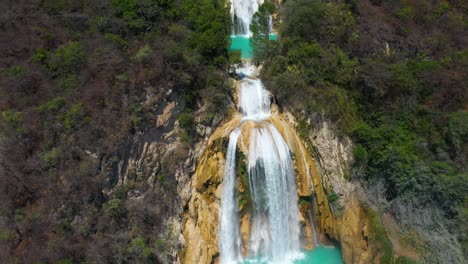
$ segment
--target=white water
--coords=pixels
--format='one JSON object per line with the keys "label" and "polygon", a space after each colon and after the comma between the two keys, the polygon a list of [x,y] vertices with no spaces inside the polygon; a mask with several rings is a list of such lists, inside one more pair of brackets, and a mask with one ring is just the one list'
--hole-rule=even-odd
{"label": "white water", "polygon": [[237,180],[235,168],[236,164],[235,158],[236,154],[237,143],[241,130],[237,127],[230,135],[229,143],[226,158],[226,163],[223,184],[223,193],[221,201],[221,206],[222,210],[220,224],[220,231],[219,235],[221,263],[234,263],[241,258],[240,250],[241,248],[241,242],[239,228],[237,194]]}
{"label": "white water", "polygon": [[270,95],[268,91],[264,88],[262,83],[259,79],[255,79],[245,78],[240,85],[239,98],[239,102],[238,109],[244,116],[243,120],[255,120],[259,121],[264,119],[270,116]]}
{"label": "white water", "polygon": [[[253,206],[251,221],[251,234],[248,245],[248,258],[261,258],[267,260],[271,263],[292,263],[292,256],[297,256],[300,248],[299,241],[299,227],[295,176],[289,147],[279,132],[267,119],[271,115],[270,106],[270,94],[259,79],[247,76],[239,84],[239,94],[238,111],[244,115],[240,125],[231,133],[227,152],[221,206],[219,243],[221,256],[221,263],[239,263],[242,259],[237,196],[236,160],[235,159],[236,147],[242,125],[246,122],[255,122],[256,126],[252,130],[250,134],[250,145],[247,158],[249,173],[249,185]],[[255,67],[246,63],[239,70],[249,76],[255,72]]]}
{"label": "white water", "polygon": [[[269,263],[288,264],[300,256],[299,228],[296,183],[290,149],[279,132],[267,119],[271,116],[270,103],[270,94],[264,87],[261,81],[253,76],[257,69],[254,65],[245,62],[237,71],[247,76],[240,81],[238,92],[238,111],[244,115],[239,126],[231,133],[227,152],[223,184],[223,190],[221,202],[219,240],[221,264],[243,262],[241,251],[243,245],[240,235],[239,217],[237,196],[236,149],[242,126],[247,122],[257,123],[250,132],[249,149],[247,155],[247,160],[249,172],[249,185],[253,206],[250,222],[251,232],[247,247],[246,261],[261,260]],[[233,21],[232,34],[252,36],[249,28],[254,14],[263,0],[231,0],[231,14]]]}
{"label": "white water", "polygon": [[230,0],[231,6],[231,15],[233,28],[232,29],[232,35],[244,35],[251,36],[250,25],[252,21],[254,15],[258,10],[259,5],[263,4],[263,0]]}
{"label": "white water", "polygon": [[288,256],[295,252],[299,252],[299,233],[297,199],[297,194],[294,173],[290,152],[286,143],[278,131],[273,125],[266,123],[261,127],[253,129],[250,140],[250,146],[248,158],[249,166],[249,176],[250,186],[254,208],[252,218],[253,223],[251,234],[249,249],[249,255],[257,257],[265,257],[270,260],[270,263],[287,263]]}

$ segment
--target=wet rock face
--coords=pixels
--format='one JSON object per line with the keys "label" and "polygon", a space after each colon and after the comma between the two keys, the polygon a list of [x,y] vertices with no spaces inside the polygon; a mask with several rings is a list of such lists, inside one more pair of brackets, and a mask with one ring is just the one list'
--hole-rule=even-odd
{"label": "wet rock face", "polygon": [[[198,163],[197,168],[191,180],[191,197],[184,215],[183,232],[185,240],[185,247],[180,253],[182,263],[211,263],[219,261],[218,237],[219,223],[219,213],[222,185],[222,180],[224,172],[227,138],[232,130],[237,126],[240,120],[237,116],[217,129],[210,138],[206,148]],[[273,124],[284,139],[294,156],[294,163],[298,196],[303,202],[300,208],[299,217],[301,228],[301,243],[303,247],[309,249],[313,248],[313,240],[315,235],[311,225],[312,221],[312,207],[316,216],[314,220],[320,233],[330,233],[334,237],[338,237],[334,218],[329,207],[326,194],[322,186],[322,181],[312,158],[292,126],[286,120],[282,115],[269,117],[269,121]],[[249,188],[248,183],[244,178],[247,169],[238,164],[237,172],[239,197],[240,201],[239,206],[240,230],[243,248],[241,253],[246,255],[250,237],[252,216],[250,209],[252,202],[248,192]],[[248,156],[250,132],[255,123],[251,122],[244,125],[238,145],[238,160],[242,161],[242,156]],[[261,170],[261,161],[256,168]]]}
{"label": "wet rock face", "polygon": [[371,222],[371,219],[361,203],[361,200],[365,199],[361,193],[363,192],[359,182],[353,182],[350,176],[352,161],[353,163],[353,142],[347,137],[339,137],[336,132],[332,123],[324,120],[312,122],[312,129],[308,135],[308,139],[313,145],[313,152],[318,169],[323,181],[323,185],[327,192],[335,195],[335,200],[331,205],[332,210],[335,218],[333,223],[335,234],[329,233],[330,237],[337,241],[341,245],[343,260],[347,263],[380,263],[380,255],[379,250],[381,246],[374,238]]}

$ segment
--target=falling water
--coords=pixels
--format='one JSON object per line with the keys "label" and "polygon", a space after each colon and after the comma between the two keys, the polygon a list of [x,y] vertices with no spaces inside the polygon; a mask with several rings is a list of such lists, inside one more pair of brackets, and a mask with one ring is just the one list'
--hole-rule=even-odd
{"label": "falling water", "polygon": [[270,98],[269,93],[263,86],[262,82],[258,79],[251,79],[247,78],[240,83],[239,105],[238,107],[240,112],[244,115],[244,120],[262,120],[270,116]]}
{"label": "falling water", "polygon": [[220,228],[220,245],[221,263],[234,263],[241,258],[240,250],[241,246],[241,241],[239,233],[239,224],[237,212],[238,208],[236,191],[237,181],[235,167],[236,162],[235,161],[237,142],[241,131],[240,129],[235,129],[230,136],[227,153],[225,170],[223,184],[223,193],[221,201],[221,208],[222,208]]}
{"label": "falling water", "polygon": [[233,28],[232,29],[232,34],[237,35],[246,35],[250,36],[251,34],[250,28],[249,28],[253,18],[253,16],[258,10],[259,5],[263,3],[263,0],[231,0],[231,11],[230,9],[231,15]]}
{"label": "falling water", "polygon": [[[250,133],[250,141],[247,159],[249,171],[249,184],[253,207],[251,222],[251,233],[248,248],[248,258],[263,258],[272,263],[291,263],[290,258],[299,252],[299,227],[295,176],[289,147],[279,132],[267,119],[271,115],[270,106],[270,94],[259,79],[248,76],[239,82],[239,90],[238,111],[244,115],[240,125],[231,133],[228,147],[223,185],[223,193],[221,203],[221,224],[219,240],[221,255],[221,263],[235,263],[242,259],[240,252],[242,246],[239,231],[239,227],[236,180],[236,163],[235,159],[236,147],[242,126],[247,122],[256,122]],[[240,71],[247,75],[252,75],[256,68],[245,62]]]}
{"label": "falling water", "polygon": [[[249,186],[253,206],[250,220],[251,230],[247,248],[247,261],[260,258],[263,262],[283,264],[292,263],[294,258],[298,256],[300,249],[299,237],[298,202],[294,169],[289,147],[275,126],[267,119],[271,116],[270,103],[270,94],[259,79],[252,77],[257,69],[254,65],[244,62],[241,68],[236,70],[246,76],[238,84],[238,112],[243,115],[241,122],[230,136],[226,159],[221,203],[219,240],[221,264],[243,262],[241,251],[243,247],[240,234],[239,215],[237,196],[236,151],[238,138],[243,135],[242,128],[245,123],[253,122],[254,126],[244,135],[249,135],[249,147],[247,155]],[[251,36],[249,27],[254,14],[263,0],[231,0],[231,14],[233,21],[233,34]]]}
{"label": "falling water", "polygon": [[248,159],[249,165],[249,178],[254,210],[252,220],[253,223],[250,242],[250,255],[258,257],[265,257],[275,263],[287,263],[287,258],[291,255],[299,251],[299,231],[296,187],[293,167],[290,152],[286,143],[278,131],[273,125],[267,123],[258,128],[254,128],[250,140],[250,146]]}

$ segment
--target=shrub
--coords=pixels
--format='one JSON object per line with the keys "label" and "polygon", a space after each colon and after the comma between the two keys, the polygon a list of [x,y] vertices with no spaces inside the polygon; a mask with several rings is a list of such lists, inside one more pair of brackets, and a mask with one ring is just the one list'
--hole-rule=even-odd
{"label": "shrub", "polygon": [[104,37],[108,40],[117,48],[122,50],[127,48],[128,44],[128,42],[119,35],[110,33],[106,33]]}
{"label": "shrub", "polygon": [[89,122],[91,121],[88,116],[87,118],[82,108],[82,104],[80,103],[76,103],[68,110],[57,115],[57,119],[61,121],[63,126],[68,130],[73,129],[77,127],[85,122]]}
{"label": "shrub", "polygon": [[397,13],[397,17],[398,16],[401,18],[405,18],[410,19],[414,18],[414,14],[413,9],[412,7],[403,7],[405,8],[401,8]]}
{"label": "shrub", "polygon": [[241,57],[241,51],[239,50],[233,50],[229,52],[229,63],[230,65],[239,64],[242,62]]}
{"label": "shrub", "polygon": [[464,147],[468,140],[468,111],[460,111],[451,115],[448,126],[445,127],[443,131],[444,134],[448,143],[451,144],[456,152],[461,152],[463,147]]}
{"label": "shrub", "polygon": [[24,129],[22,125],[23,123],[24,117],[24,113],[22,112],[12,110],[9,110],[2,112],[2,117],[6,125],[7,125],[11,128],[13,128],[16,132],[16,133],[20,134],[24,132]]}
{"label": "shrub", "polygon": [[136,255],[138,257],[142,257],[149,258],[152,254],[151,250],[146,244],[142,237],[138,237],[134,239],[133,239],[130,244],[128,249],[129,253]]}
{"label": "shrub", "polygon": [[367,164],[368,160],[368,154],[366,150],[362,145],[358,144],[354,147],[353,151],[354,161],[354,166],[359,167],[364,166]]}
{"label": "shrub", "polygon": [[70,42],[61,46],[56,50],[48,55],[48,59],[47,66],[52,72],[55,76],[69,74],[78,72],[84,64],[86,60],[84,51],[80,43],[75,41]]}
{"label": "shrub", "polygon": [[46,163],[48,167],[53,167],[57,165],[60,160],[63,153],[61,148],[59,147],[55,147],[45,152],[41,155],[41,159]]}
{"label": "shrub", "polygon": [[125,209],[123,208],[123,204],[121,199],[115,198],[106,202],[103,206],[104,212],[106,216],[112,218],[117,219],[121,217],[125,214]]}
{"label": "shrub", "polygon": [[9,68],[9,70],[10,74],[15,77],[19,77],[24,75],[26,71],[26,69],[21,65],[16,65]]}
{"label": "shrub", "polygon": [[183,128],[189,130],[190,130],[193,128],[194,124],[194,119],[192,114],[187,112],[184,112],[179,115],[177,119],[179,121],[179,125]]}
{"label": "shrub", "polygon": [[152,52],[152,50],[149,45],[146,45],[144,46],[138,50],[138,51],[132,58],[132,62],[136,63],[140,63],[143,64],[148,62],[151,56]]}
{"label": "shrub", "polygon": [[59,87],[63,90],[70,90],[76,88],[80,85],[80,82],[76,74],[69,74],[59,79]]}
{"label": "shrub", "polygon": [[39,111],[50,111],[55,112],[61,109],[66,104],[66,100],[61,96],[58,96],[52,100],[47,102],[46,103],[41,105],[36,108]]}
{"label": "shrub", "polygon": [[17,123],[22,122],[24,117],[23,112],[17,112],[12,110],[8,110],[3,112],[2,113],[2,117],[5,122],[12,123]]}
{"label": "shrub", "polygon": [[0,241],[6,241],[10,239],[11,237],[11,231],[7,229],[0,229]]}
{"label": "shrub", "polygon": [[43,49],[41,48],[37,48],[39,49],[36,49],[34,54],[31,59],[32,62],[38,63],[42,63],[46,60],[47,56],[47,52]]}

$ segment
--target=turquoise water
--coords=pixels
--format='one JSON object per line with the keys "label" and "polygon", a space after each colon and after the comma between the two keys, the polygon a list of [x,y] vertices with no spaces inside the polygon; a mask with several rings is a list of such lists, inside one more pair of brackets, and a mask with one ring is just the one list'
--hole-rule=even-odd
{"label": "turquoise water", "polygon": [[[294,260],[293,264],[344,264],[341,256],[341,252],[339,248],[334,247],[322,246],[318,246],[312,250],[303,252],[302,258]],[[251,259],[247,259],[241,264],[268,264],[269,262],[265,260]]]}
{"label": "turquoise water", "polygon": [[338,248],[332,247],[318,246],[318,247],[311,251],[306,252],[304,258],[296,261],[293,263],[298,264],[342,264],[344,263],[341,256],[341,252]]}
{"label": "turquoise water", "polygon": [[[241,50],[241,57],[246,59],[254,57],[253,56],[253,49],[250,43],[250,39],[248,36],[242,35],[232,35],[231,38],[231,44],[228,50]],[[277,35],[275,34],[270,34],[268,39],[275,41],[277,40]]]}

